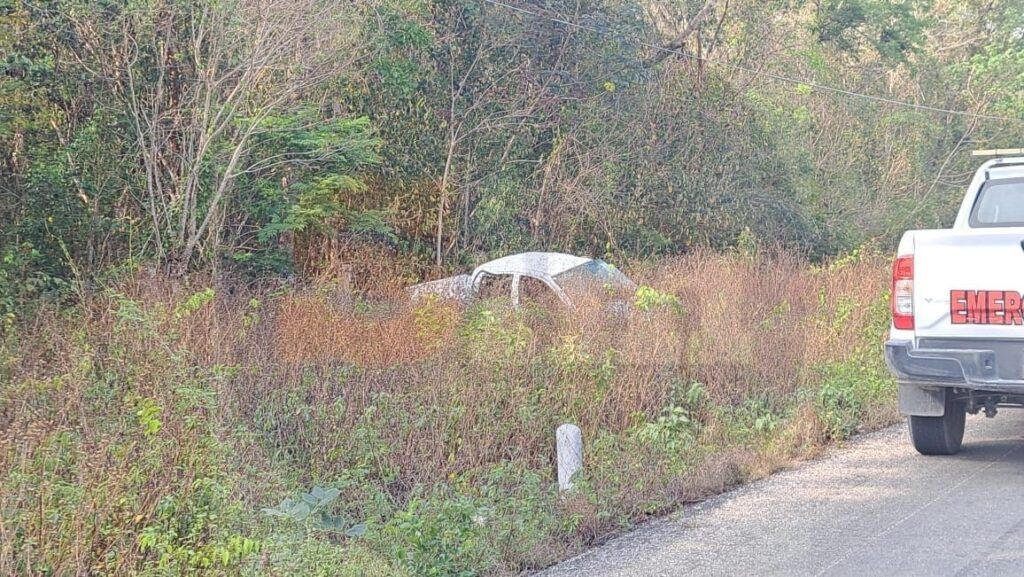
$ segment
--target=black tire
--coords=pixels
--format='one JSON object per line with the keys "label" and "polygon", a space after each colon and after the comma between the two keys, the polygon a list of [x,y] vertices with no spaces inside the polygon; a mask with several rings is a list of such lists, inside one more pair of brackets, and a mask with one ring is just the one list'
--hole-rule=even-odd
{"label": "black tire", "polygon": [[966,404],[953,400],[952,391],[946,390],[945,414],[941,417],[909,416],[909,425],[912,441],[916,450],[923,455],[953,455],[960,451],[964,434],[966,417]]}

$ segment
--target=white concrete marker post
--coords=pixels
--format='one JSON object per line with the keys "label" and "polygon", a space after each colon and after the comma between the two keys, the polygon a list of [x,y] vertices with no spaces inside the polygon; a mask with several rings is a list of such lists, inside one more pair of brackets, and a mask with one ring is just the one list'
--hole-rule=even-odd
{"label": "white concrete marker post", "polygon": [[557,466],[558,482],[560,491],[570,491],[572,487],[572,477],[583,468],[583,455],[582,432],[578,426],[570,424],[563,424],[556,429]]}

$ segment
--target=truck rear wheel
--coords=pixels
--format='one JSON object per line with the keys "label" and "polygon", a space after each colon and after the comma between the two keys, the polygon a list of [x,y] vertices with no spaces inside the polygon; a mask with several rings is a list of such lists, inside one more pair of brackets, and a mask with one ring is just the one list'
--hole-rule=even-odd
{"label": "truck rear wheel", "polygon": [[961,448],[965,429],[966,411],[966,404],[953,400],[951,392],[947,390],[946,394],[944,415],[940,417],[909,416],[909,425],[912,441],[916,450],[923,455],[949,455],[956,454]]}

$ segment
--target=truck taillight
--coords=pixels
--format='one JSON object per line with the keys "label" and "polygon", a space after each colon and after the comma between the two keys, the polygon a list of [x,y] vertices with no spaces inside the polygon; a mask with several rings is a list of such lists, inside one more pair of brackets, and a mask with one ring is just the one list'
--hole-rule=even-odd
{"label": "truck taillight", "polygon": [[913,264],[913,256],[899,256],[894,260],[892,283],[891,304],[893,324],[896,329],[907,330],[914,330],[913,295],[913,279],[914,275]]}

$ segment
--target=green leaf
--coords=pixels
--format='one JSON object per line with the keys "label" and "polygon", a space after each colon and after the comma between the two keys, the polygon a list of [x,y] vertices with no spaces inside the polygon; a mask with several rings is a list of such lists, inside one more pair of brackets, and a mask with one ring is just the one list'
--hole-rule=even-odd
{"label": "green leaf", "polygon": [[365,523],[361,523],[351,527],[345,531],[345,536],[352,538],[356,538],[363,537],[367,531],[367,527]]}
{"label": "green leaf", "polygon": [[330,531],[335,531],[340,532],[344,530],[346,523],[343,517],[335,515],[322,515],[317,525],[319,529]]}
{"label": "green leaf", "polygon": [[324,506],[332,502],[337,499],[340,494],[340,490],[334,488],[330,488],[323,491],[320,500],[320,505]]}
{"label": "green leaf", "polygon": [[306,502],[300,502],[295,505],[288,513],[290,517],[297,521],[304,521],[311,514],[311,508]]}

